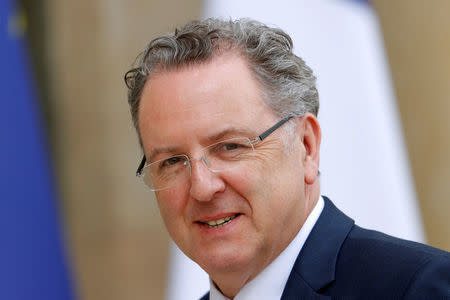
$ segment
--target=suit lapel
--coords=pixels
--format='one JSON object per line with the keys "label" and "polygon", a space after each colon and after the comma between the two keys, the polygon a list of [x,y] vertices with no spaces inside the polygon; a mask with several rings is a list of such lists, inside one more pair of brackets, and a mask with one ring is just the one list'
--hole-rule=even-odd
{"label": "suit lapel", "polygon": [[329,284],[335,280],[335,271],[337,259],[340,249],[344,241],[354,224],[354,221],[336,208],[328,198],[323,197],[325,202],[324,208],[321,214],[298,256],[295,263],[283,292],[282,299],[292,299],[292,297],[307,296],[310,298],[318,297],[318,292]]}

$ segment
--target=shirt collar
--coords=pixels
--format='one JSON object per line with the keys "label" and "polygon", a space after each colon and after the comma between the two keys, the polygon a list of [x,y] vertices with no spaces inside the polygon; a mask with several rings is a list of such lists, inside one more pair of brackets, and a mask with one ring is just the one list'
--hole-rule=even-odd
{"label": "shirt collar", "polygon": [[[298,233],[285,250],[279,256],[251,281],[246,284],[233,299],[235,300],[264,299],[280,299],[292,268],[296,259],[311,231],[318,219],[324,207],[324,201],[321,196]],[[217,288],[210,278],[210,300],[229,300]]]}

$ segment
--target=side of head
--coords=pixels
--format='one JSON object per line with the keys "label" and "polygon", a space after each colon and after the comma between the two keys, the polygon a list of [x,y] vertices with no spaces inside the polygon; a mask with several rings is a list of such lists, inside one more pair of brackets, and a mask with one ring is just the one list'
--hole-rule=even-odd
{"label": "side of head", "polygon": [[125,74],[125,81],[128,88],[128,101],[134,125],[138,133],[140,142],[142,143],[139,131],[138,116],[141,95],[145,85],[152,75],[157,73],[180,68],[191,65],[205,63],[226,52],[235,52],[245,58],[252,73],[263,89],[264,100],[275,114],[281,117],[292,116],[300,116],[308,112],[317,116],[319,108],[318,93],[315,84],[316,79],[311,69],[306,65],[304,61],[292,52],[293,44],[291,38],[280,29],[269,27],[259,22],[250,19],[224,20],[211,18],[201,21],[194,21],[176,29],[174,33],[160,36],[151,41],[146,48],[137,58],[134,67]]}

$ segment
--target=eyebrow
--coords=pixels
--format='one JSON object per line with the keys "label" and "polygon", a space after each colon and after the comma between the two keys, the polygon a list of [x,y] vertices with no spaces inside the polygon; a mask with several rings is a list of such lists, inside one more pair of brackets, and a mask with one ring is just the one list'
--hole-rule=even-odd
{"label": "eyebrow", "polygon": [[152,162],[154,157],[159,154],[164,153],[175,153],[180,151],[180,148],[178,147],[161,147],[159,148],[154,148],[148,155],[144,155],[146,156],[146,161],[148,162]]}
{"label": "eyebrow", "polygon": [[256,136],[256,132],[247,129],[235,127],[230,127],[223,130],[216,134],[210,135],[207,139],[208,141],[213,142],[217,141],[229,135],[234,135],[245,136],[252,135],[252,134]]}

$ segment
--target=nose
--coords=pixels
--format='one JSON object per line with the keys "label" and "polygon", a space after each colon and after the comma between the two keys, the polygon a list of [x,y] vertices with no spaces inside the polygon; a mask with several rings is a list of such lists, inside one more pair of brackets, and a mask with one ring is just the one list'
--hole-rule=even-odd
{"label": "nose", "polygon": [[214,195],[217,193],[223,192],[225,188],[225,183],[221,177],[219,173],[215,173],[208,169],[207,165],[209,164],[205,156],[197,159],[191,159],[191,177],[190,196],[198,201],[202,201],[203,202],[212,200]]}

